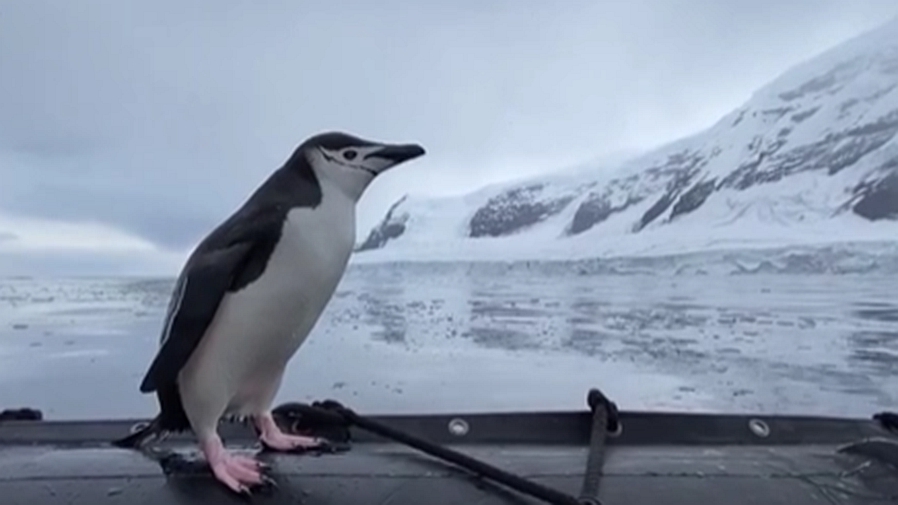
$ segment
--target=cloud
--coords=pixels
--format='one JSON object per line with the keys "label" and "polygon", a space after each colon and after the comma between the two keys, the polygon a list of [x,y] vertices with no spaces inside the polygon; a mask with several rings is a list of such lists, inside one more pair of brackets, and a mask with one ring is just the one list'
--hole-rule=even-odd
{"label": "cloud", "polygon": [[308,134],[336,128],[383,140],[418,141],[428,147],[428,155],[377,180],[359,207],[359,235],[363,235],[394,199],[407,192],[457,192],[502,179],[543,172],[616,150],[652,146],[707,126],[749,97],[752,91],[791,66],[898,13],[894,0],[819,0],[811,9],[804,0],[762,1],[665,0],[620,2],[565,1],[565,8],[537,0],[477,2],[401,0],[320,2],[270,1],[258,3],[221,0],[212,7],[198,0],[135,2],[33,0],[6,4],[0,20],[0,211],[50,222],[99,223],[147,241],[162,251],[183,251],[229,214]]}
{"label": "cloud", "polygon": [[189,251],[176,252],[163,249],[150,241],[101,223],[91,222],[72,223],[9,215],[0,213],[0,275],[42,274],[53,273],[63,275],[101,274],[113,271],[130,274],[159,275],[176,275]]}
{"label": "cloud", "polygon": [[157,249],[153,243],[141,238],[130,235],[100,223],[80,223],[76,224],[31,218],[14,217],[0,214],[0,236],[8,236],[15,239],[2,245],[2,250],[27,252],[32,251],[62,249],[60,250],[109,251],[149,251]]}
{"label": "cloud", "polygon": [[131,252],[127,253],[112,251],[89,252],[81,251],[44,250],[27,253],[19,253],[0,250],[0,277],[25,276],[51,277],[70,276],[132,276],[173,278],[178,274],[183,258],[169,253],[149,252]]}

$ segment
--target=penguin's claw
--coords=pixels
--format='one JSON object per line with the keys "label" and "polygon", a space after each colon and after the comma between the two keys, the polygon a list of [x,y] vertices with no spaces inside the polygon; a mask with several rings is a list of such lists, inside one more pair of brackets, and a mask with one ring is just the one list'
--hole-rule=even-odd
{"label": "penguin's claw", "polygon": [[209,463],[214,475],[218,480],[237,493],[250,494],[250,486],[265,485],[265,477],[259,470],[251,469],[229,456],[223,458]]}
{"label": "penguin's claw", "polygon": [[216,479],[238,494],[250,495],[250,486],[266,485],[266,477],[261,472],[261,463],[250,457],[232,454],[225,450],[220,440],[216,438],[202,445],[202,449],[212,472]]}
{"label": "penguin's claw", "polygon": [[276,481],[270,477],[266,475],[262,475],[264,485],[277,489],[279,487]]}

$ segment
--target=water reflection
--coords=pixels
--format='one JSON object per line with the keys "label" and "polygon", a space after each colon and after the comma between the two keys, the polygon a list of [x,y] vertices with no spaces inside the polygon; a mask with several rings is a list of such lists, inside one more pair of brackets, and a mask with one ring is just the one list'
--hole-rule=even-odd
{"label": "water reflection", "polygon": [[854,309],[853,314],[858,318],[884,322],[898,323],[898,306],[885,302],[864,302],[852,304],[856,307],[864,307],[859,309]]}
{"label": "water reflection", "polygon": [[898,375],[898,331],[860,331],[851,333],[849,338],[852,343],[852,353],[850,357],[854,366],[879,375]]}
{"label": "water reflection", "polygon": [[[665,401],[668,407],[689,408],[708,404],[716,410],[784,411],[864,414],[875,407],[894,408],[898,401],[898,306],[892,300],[897,279],[885,276],[761,275],[675,277],[589,273],[557,265],[533,263],[528,265],[490,264],[429,264],[352,268],[285,378],[284,394],[294,399],[313,394],[349,395],[356,404],[365,401],[383,411],[407,406],[410,411],[432,410],[437,400],[448,409],[463,403],[465,408],[523,408],[525,403],[548,409],[566,390],[594,385],[623,388],[630,408],[641,397],[652,409]],[[137,385],[154,352],[173,281],[96,279],[55,281],[21,279],[0,284],[0,403],[54,405],[58,412],[87,412],[91,415],[130,415],[142,404],[151,412],[154,400],[137,394]],[[96,405],[94,397],[121,399]]]}
{"label": "water reflection", "polygon": [[[696,276],[671,279],[665,277],[588,275],[530,266],[524,272],[497,265],[465,265],[432,270],[410,267],[390,279],[410,288],[401,296],[431,301],[427,315],[411,303],[398,304],[384,287],[377,288],[377,302],[370,302],[371,295],[359,295],[357,300],[374,307],[371,320],[385,328],[407,329],[407,320],[430,320],[422,340],[434,345],[445,335],[458,336],[478,347],[518,352],[573,353],[603,362],[631,362],[645,369],[683,376],[701,377],[720,388],[729,388],[735,397],[781,393],[798,382],[808,388],[872,396],[883,402],[898,401],[898,367],[898,308],[886,302],[860,302],[856,300],[884,297],[895,280],[857,276],[808,276],[762,275],[731,277]],[[467,299],[467,311],[431,303],[441,296],[448,300]],[[429,285],[446,285],[446,278],[453,279],[453,289],[436,294]],[[467,293],[459,284],[466,281],[471,283]]]}

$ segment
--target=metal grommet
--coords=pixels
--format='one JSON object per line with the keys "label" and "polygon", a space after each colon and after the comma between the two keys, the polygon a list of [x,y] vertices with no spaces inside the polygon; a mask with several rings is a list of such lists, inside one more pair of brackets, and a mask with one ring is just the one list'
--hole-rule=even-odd
{"label": "metal grommet", "polygon": [[449,431],[452,435],[459,436],[463,436],[467,434],[469,430],[469,426],[467,422],[460,418],[454,418],[449,421],[448,427]]}
{"label": "metal grommet", "polygon": [[770,429],[766,422],[762,420],[754,418],[754,419],[749,420],[748,424],[749,428],[755,435],[764,438],[770,435]]}
{"label": "metal grommet", "polygon": [[133,424],[130,428],[130,433],[134,434],[135,433],[148,427],[150,423],[148,422],[140,422]]}

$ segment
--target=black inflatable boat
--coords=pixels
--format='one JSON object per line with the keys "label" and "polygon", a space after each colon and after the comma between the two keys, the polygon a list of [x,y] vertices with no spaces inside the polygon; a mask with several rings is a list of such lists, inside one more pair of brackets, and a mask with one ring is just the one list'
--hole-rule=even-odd
{"label": "black inflatable boat", "polygon": [[699,504],[829,505],[898,503],[898,415],[884,412],[867,419],[634,412],[620,412],[596,390],[591,391],[584,411],[439,415],[362,416],[333,401],[281,405],[274,413],[284,429],[327,437],[332,449],[324,453],[284,454],[261,451],[252,430],[241,423],[222,424],[221,432],[229,448],[244,447],[270,466],[269,474],[276,484],[244,496],[233,494],[212,478],[190,435],[174,436],[142,452],[113,447],[109,442],[134,429],[139,421],[45,421],[33,412],[5,412],[0,418],[0,505],[101,505],[105,504],[204,505],[236,503],[330,505],[470,505],[545,503],[624,505]]}

